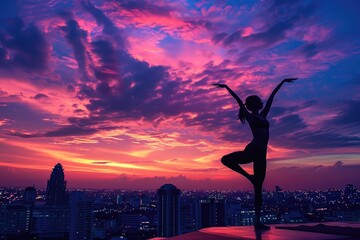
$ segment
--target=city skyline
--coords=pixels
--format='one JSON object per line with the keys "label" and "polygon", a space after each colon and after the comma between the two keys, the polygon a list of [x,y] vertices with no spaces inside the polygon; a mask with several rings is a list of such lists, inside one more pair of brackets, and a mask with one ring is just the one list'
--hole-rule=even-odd
{"label": "city skyline", "polygon": [[[57,239],[109,239],[113,236],[120,236],[132,239],[148,239],[152,237],[168,237],[204,229],[213,229],[210,227],[239,226],[248,226],[253,224],[254,214],[252,199],[255,193],[248,191],[183,191],[171,184],[164,184],[155,191],[113,190],[65,190],[66,180],[62,166],[59,162],[53,168],[50,175],[46,191],[29,187],[25,189],[7,188],[0,188],[0,237],[32,239],[52,238]],[[347,225],[351,222],[359,221],[359,190],[353,184],[347,184],[343,189],[329,189],[325,191],[284,191],[278,186],[273,190],[264,192],[265,205],[263,211],[262,221],[268,224],[306,223],[323,222],[338,224]],[[342,235],[358,236],[358,233],[345,231]],[[227,233],[231,232],[229,227],[225,229]]]}
{"label": "city skyline", "polygon": [[25,1],[2,1],[0,5],[0,185],[22,187],[34,186],[45,188],[50,168],[60,162],[65,170],[68,188],[155,189],[168,182],[182,189],[251,190],[251,185],[246,180],[224,167],[220,161],[221,157],[230,152],[242,150],[252,137],[249,129],[237,120],[238,107],[231,97],[210,85],[218,82],[227,83],[244,100],[247,95],[257,94],[265,101],[276,84],[286,77],[299,77],[298,81],[283,88],[276,97],[269,118],[271,127],[268,155],[268,171],[264,185],[264,189],[272,189],[277,185],[285,189],[325,189],[344,186],[349,183],[359,186],[360,133],[359,48],[360,31],[356,24],[360,20],[356,10],[360,8],[358,1],[299,2],[263,1],[165,1],[160,4],[149,1],[62,1],[29,0]]}

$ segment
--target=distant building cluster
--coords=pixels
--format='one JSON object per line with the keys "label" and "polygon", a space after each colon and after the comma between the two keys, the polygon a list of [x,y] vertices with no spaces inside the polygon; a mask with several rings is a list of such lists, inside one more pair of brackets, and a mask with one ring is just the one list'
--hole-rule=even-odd
{"label": "distant building cluster", "polygon": [[[47,183],[47,188],[43,190],[30,187],[23,189],[0,188],[0,239],[11,239],[56,240],[65,239],[75,240],[96,239],[100,240],[137,239],[147,239],[155,237],[170,237],[208,227],[219,226],[243,226],[252,225],[254,216],[253,203],[253,192],[239,191],[182,191],[172,184],[165,184],[156,191],[114,190],[101,190],[67,191],[63,168],[61,164],[56,164]],[[261,220],[267,224],[278,223],[284,224],[289,223],[321,222],[328,221],[360,221],[360,192],[353,184],[349,184],[343,189],[330,189],[326,191],[284,191],[278,186],[272,191],[263,191],[264,206]]]}
{"label": "distant building cluster", "polygon": [[74,191],[69,195],[66,191],[66,182],[64,176],[63,166],[59,163],[54,167],[47,184],[44,201],[37,201],[37,190],[33,187],[27,187],[24,192],[23,198],[6,205],[0,206],[0,239],[74,239],[93,239],[93,201],[88,198],[84,192]]}

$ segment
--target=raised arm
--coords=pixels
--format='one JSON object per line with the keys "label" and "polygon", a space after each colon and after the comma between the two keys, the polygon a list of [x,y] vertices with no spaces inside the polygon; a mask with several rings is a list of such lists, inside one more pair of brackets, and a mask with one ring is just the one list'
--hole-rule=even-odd
{"label": "raised arm", "polygon": [[288,78],[283,80],[278,84],[278,85],[273,91],[268,99],[264,108],[260,113],[263,117],[267,117],[268,114],[270,110],[274,97],[281,87],[285,82],[291,82],[291,83],[295,80],[297,80],[297,78]]}
{"label": "raised arm", "polygon": [[239,104],[240,108],[244,110],[246,113],[246,117],[250,114],[246,108],[244,104],[238,95],[234,92],[225,84],[213,84],[213,85],[218,87],[220,88],[224,88],[228,90],[228,91],[233,97],[237,102]]}
{"label": "raised arm", "polygon": [[228,91],[234,98],[238,103],[240,107],[245,107],[245,106],[242,101],[237,94],[230,89],[226,84],[213,84],[213,85],[218,87],[219,88],[224,88],[228,90]]}

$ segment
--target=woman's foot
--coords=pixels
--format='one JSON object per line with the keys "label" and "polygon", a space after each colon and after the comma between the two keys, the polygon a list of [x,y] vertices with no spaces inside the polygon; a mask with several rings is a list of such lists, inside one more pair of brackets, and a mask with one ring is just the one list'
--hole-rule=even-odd
{"label": "woman's foot", "polygon": [[262,223],[257,223],[259,224],[255,224],[254,227],[255,229],[260,230],[270,230],[270,226],[268,226]]}

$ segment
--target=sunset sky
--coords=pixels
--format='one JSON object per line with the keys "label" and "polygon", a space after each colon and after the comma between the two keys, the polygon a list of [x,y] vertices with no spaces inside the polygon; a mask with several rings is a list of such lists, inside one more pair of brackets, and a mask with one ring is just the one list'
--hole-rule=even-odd
{"label": "sunset sky", "polygon": [[[348,182],[360,186],[360,21],[360,1],[354,0],[287,1],[271,0],[196,1],[104,0],[81,1],[65,0],[0,1],[0,186],[29,186],[44,187],[54,165],[59,162],[63,165],[68,188],[101,188],[155,189],[166,183],[171,183],[182,189],[227,189],[240,190],[251,189],[251,185],[241,176],[223,166],[220,161],[221,157],[230,152],[242,150],[252,138],[248,124],[244,125],[237,120],[238,106],[226,90],[213,87],[213,83],[226,83],[243,99],[256,93],[265,101],[273,89],[284,77],[299,77],[298,81],[284,85],[277,95],[268,117],[271,126],[268,153],[268,171],[264,189],[273,189],[276,184],[286,189],[326,189],[332,187],[343,188]],[[252,164],[244,166],[252,172]]]}

